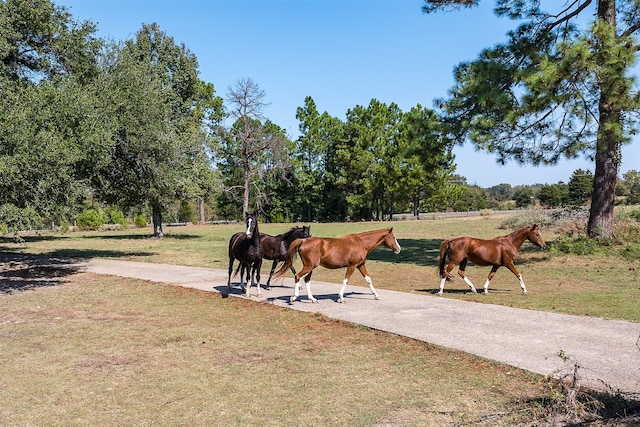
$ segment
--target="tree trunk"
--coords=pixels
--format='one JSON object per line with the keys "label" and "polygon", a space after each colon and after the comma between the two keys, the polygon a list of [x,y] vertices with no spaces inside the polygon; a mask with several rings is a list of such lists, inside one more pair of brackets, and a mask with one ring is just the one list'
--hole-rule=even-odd
{"label": "tree trunk", "polygon": [[245,166],[244,171],[244,183],[243,204],[243,208],[242,217],[246,219],[249,209],[249,205],[250,183],[250,172],[248,166]]}
{"label": "tree trunk", "polygon": [[154,232],[153,237],[158,238],[163,237],[162,222],[162,209],[158,204],[154,203],[152,206],[152,219]]}
{"label": "tree trunk", "polygon": [[[590,238],[597,239],[610,239],[614,237],[613,226],[615,195],[615,189],[620,161],[620,136],[614,131],[620,127],[621,119],[621,113],[614,100],[620,87],[620,82],[624,77],[624,68],[622,68],[619,75],[607,74],[607,78],[603,79],[600,85],[599,118],[599,128],[596,145],[592,203],[587,228],[587,232]],[[615,33],[616,20],[615,15],[615,0],[600,0],[598,4],[598,18],[613,27]],[[602,52],[612,51],[611,46],[606,46],[607,40],[602,40],[599,47]]]}
{"label": "tree trunk", "polygon": [[200,199],[199,206],[199,213],[200,223],[203,224],[205,223],[205,208],[204,199]]}
{"label": "tree trunk", "polygon": [[596,164],[593,185],[593,194],[587,231],[590,238],[609,239],[614,238],[613,229],[614,205],[615,201],[615,190],[619,165],[619,144],[614,136],[608,135],[611,132],[605,132],[605,135],[598,137],[596,156],[595,162]]}

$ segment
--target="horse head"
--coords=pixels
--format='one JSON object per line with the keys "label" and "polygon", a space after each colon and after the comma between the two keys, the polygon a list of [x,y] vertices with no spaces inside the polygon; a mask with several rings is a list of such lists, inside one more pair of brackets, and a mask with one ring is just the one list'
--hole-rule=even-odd
{"label": "horse head", "polygon": [[386,230],[387,232],[383,241],[384,245],[390,249],[396,254],[400,253],[401,249],[401,247],[392,232],[393,228],[391,227]]}
{"label": "horse head", "polygon": [[247,214],[246,221],[247,228],[246,233],[247,238],[251,238],[256,229],[257,225],[256,215],[254,214]]}
{"label": "horse head", "polygon": [[528,240],[537,246],[542,249],[546,249],[546,244],[541,236],[540,232],[539,231],[539,224],[535,224],[530,227],[527,237]]}

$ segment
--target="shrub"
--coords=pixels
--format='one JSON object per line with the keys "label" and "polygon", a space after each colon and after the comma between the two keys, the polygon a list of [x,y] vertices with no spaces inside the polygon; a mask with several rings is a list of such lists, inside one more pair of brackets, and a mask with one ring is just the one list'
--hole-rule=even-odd
{"label": "shrub", "polygon": [[178,209],[177,218],[179,222],[192,222],[194,218],[195,214],[194,210],[190,203],[186,202],[187,201],[182,201]]}
{"label": "shrub", "polygon": [[0,206],[0,220],[4,226],[5,231],[2,234],[12,233],[16,236],[19,231],[28,230],[35,230],[43,227],[43,218],[37,213],[33,207],[20,208],[12,204],[5,204]]}
{"label": "shrub", "polygon": [[143,228],[147,226],[147,222],[146,217],[142,214],[136,214],[134,218],[134,222],[135,226],[139,228]]}
{"label": "shrub", "polygon": [[104,224],[108,221],[107,215],[100,209],[86,209],[76,217],[76,222],[78,227],[82,230],[97,230]]}
{"label": "shrub", "polygon": [[543,229],[555,224],[556,222],[549,214],[541,211],[531,210],[527,210],[520,214],[511,216],[505,219],[499,226],[502,229],[508,229],[515,230],[529,225],[537,224]]}
{"label": "shrub", "polygon": [[629,217],[633,219],[638,222],[640,222],[640,210],[633,210],[628,213]]}
{"label": "shrub", "polygon": [[554,242],[550,245],[552,253],[557,253],[558,252],[566,254],[583,255],[587,255],[594,254],[598,248],[598,243],[594,240],[590,239],[586,236],[580,236],[576,238],[567,237],[561,238]]}
{"label": "shrub", "polygon": [[109,222],[112,224],[120,224],[125,229],[127,224],[125,216],[122,211],[118,209],[113,208],[109,210],[108,214],[109,218]]}

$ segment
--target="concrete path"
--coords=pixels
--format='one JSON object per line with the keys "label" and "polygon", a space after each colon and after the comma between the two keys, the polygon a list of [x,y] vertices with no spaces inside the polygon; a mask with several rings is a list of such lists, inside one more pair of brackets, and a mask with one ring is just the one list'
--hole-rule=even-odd
{"label": "concrete path", "polygon": [[[368,288],[349,285],[345,294],[346,304],[336,303],[340,284],[311,281],[312,291],[319,302],[314,304],[307,299],[304,285],[299,300],[290,305],[289,300],[293,292],[293,279],[286,278],[268,290],[262,290],[262,296],[257,298],[255,288],[251,289],[251,299],[304,311],[321,313],[332,318],[343,320],[473,354],[545,375],[561,376],[572,373],[577,363],[581,384],[598,390],[640,397],[640,323],[567,315],[455,300],[429,295],[418,295],[378,289],[381,300],[374,300]],[[94,259],[79,265],[83,270],[94,273],[115,275],[165,283],[228,294],[226,270],[99,259]],[[236,287],[230,295],[241,297],[241,290]]]}

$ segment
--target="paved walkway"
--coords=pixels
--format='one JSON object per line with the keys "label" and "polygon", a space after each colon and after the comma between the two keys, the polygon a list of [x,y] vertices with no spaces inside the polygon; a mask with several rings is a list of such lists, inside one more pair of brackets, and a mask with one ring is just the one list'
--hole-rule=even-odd
{"label": "paved walkway", "polygon": [[[567,315],[455,300],[428,295],[418,295],[378,289],[381,300],[374,300],[368,288],[349,285],[345,294],[346,304],[340,304],[335,301],[341,284],[312,281],[312,290],[319,303],[313,304],[307,299],[304,285],[299,300],[289,305],[289,299],[293,292],[293,279],[287,277],[268,290],[262,290],[262,297],[257,297],[253,287],[251,299],[304,311],[321,313],[330,317],[347,321],[450,348],[460,350],[541,374],[558,376],[571,373],[577,363],[581,383],[594,389],[629,394],[636,398],[640,397],[640,323]],[[81,265],[82,269],[90,272],[142,279],[228,294],[226,270],[99,259],[93,259]],[[241,297],[241,291],[237,287],[230,295]],[[566,355],[569,359],[559,357],[559,353]],[[359,282],[355,276],[351,282]]]}

